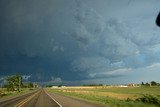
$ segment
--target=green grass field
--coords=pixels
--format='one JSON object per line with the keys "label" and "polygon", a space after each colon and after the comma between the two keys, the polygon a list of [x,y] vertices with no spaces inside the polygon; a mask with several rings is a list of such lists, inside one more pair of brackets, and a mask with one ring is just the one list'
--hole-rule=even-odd
{"label": "green grass field", "polygon": [[[125,88],[119,87],[97,87],[87,88],[83,87],[73,88],[68,87],[68,88],[48,89],[47,90],[51,92],[57,93],[72,97],[97,103],[108,106],[115,107],[159,107],[160,105],[148,103],[140,102],[141,101],[136,101],[134,100],[143,97],[143,95],[150,95],[157,98],[159,102],[160,100],[160,87],[129,87]],[[152,98],[151,100],[153,100]]]}

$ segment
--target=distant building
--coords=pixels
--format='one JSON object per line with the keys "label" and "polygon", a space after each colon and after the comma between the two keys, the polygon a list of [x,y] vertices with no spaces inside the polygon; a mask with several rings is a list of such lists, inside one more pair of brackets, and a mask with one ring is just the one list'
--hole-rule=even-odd
{"label": "distant building", "polygon": [[131,87],[139,87],[139,84],[129,84],[126,86]]}
{"label": "distant building", "polygon": [[126,85],[119,85],[119,87],[129,87]]}
{"label": "distant building", "polygon": [[50,88],[65,88],[67,86],[53,86]]}
{"label": "distant building", "polygon": [[53,86],[50,88],[58,88],[58,86]]}

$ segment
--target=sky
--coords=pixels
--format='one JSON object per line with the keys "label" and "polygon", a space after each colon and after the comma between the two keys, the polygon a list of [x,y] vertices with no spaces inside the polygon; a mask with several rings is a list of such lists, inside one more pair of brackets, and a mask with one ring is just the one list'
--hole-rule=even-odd
{"label": "sky", "polygon": [[155,24],[155,20],[160,10],[160,0],[0,0],[0,81],[2,81],[6,76],[20,74],[23,76],[24,81],[29,81],[43,83],[51,83],[49,84],[60,83],[66,85],[95,84],[118,84],[137,83],[153,81],[160,82],[160,77],[159,79],[160,71],[160,28]]}

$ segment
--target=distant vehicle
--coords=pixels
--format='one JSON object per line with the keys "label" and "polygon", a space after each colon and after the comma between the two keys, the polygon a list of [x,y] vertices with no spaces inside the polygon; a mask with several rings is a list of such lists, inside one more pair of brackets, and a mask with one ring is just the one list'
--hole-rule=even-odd
{"label": "distant vehicle", "polygon": [[160,11],[159,13],[156,20],[156,24],[160,27]]}

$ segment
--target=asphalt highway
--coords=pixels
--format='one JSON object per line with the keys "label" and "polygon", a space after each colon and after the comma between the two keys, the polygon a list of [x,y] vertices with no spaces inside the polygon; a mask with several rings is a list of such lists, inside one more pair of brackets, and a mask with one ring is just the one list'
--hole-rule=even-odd
{"label": "asphalt highway", "polygon": [[50,93],[50,94],[43,89],[40,89],[36,91],[28,94],[23,95],[9,99],[2,101],[0,101],[0,107],[63,107],[61,106],[66,107],[104,107],[104,106],[92,103],[77,99],[69,97],[54,93]]}
{"label": "asphalt highway", "polygon": [[61,105],[52,98],[47,92],[42,89],[39,90],[33,93],[28,94],[21,96],[11,99],[1,102],[0,103],[0,107],[61,107]]}

